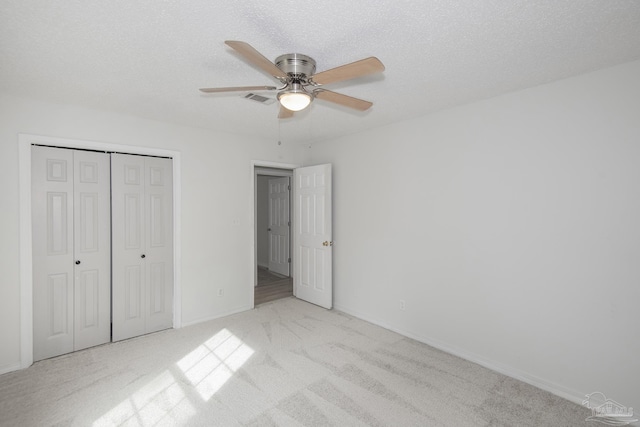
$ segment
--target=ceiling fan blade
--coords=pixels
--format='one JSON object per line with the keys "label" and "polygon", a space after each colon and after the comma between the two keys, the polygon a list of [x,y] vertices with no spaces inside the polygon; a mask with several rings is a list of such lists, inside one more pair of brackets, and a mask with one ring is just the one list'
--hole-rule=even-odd
{"label": "ceiling fan blade", "polygon": [[281,104],[280,106],[280,110],[278,116],[279,119],[284,119],[293,117],[294,113],[293,111],[289,110],[283,106]]}
{"label": "ceiling fan blade", "polygon": [[381,61],[375,57],[370,57],[358,61],[314,74],[311,79],[315,83],[321,85],[342,81],[375,73],[384,71],[385,68]]}
{"label": "ceiling fan blade", "polygon": [[210,93],[233,92],[238,91],[253,91],[272,90],[276,90],[276,87],[270,86],[247,86],[243,87],[233,87],[211,88],[203,88],[199,89],[201,92]]}
{"label": "ceiling fan blade", "polygon": [[224,42],[226,44],[235,50],[252,63],[260,68],[267,73],[277,78],[286,78],[288,75],[278,68],[274,63],[270,61],[249,44],[241,41],[231,41],[229,40]]}
{"label": "ceiling fan blade", "polygon": [[361,111],[364,111],[371,107],[374,103],[342,94],[322,89],[318,89],[313,92],[316,98],[331,102]]}

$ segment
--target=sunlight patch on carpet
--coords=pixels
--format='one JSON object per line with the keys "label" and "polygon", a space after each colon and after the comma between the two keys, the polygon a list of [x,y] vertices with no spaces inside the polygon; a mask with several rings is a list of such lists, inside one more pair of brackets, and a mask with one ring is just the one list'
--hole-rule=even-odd
{"label": "sunlight patch on carpet", "polygon": [[177,366],[182,370],[187,378],[198,392],[204,401],[208,401],[233,375],[253,354],[254,350],[226,329],[222,330],[177,362]]}
{"label": "sunlight patch on carpet", "polygon": [[[130,425],[151,426],[161,422],[177,425],[187,425],[190,418],[196,415],[196,409],[190,401],[190,395],[194,395],[191,399],[195,397],[194,389],[205,402],[218,392],[242,365],[254,354],[254,350],[228,330],[223,329],[178,361],[175,365],[181,370],[175,372],[175,376],[168,370],[163,372],[110,410],[93,423],[93,427],[108,426],[125,424]],[[191,387],[185,382],[176,380],[176,376],[183,376],[191,383]]]}

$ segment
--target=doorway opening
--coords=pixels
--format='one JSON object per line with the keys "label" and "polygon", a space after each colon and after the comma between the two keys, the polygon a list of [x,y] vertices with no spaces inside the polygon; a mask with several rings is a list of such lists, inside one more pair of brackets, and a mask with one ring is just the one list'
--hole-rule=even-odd
{"label": "doorway opening", "polygon": [[291,182],[293,174],[292,169],[285,169],[261,167],[256,167],[254,171],[255,179],[255,235],[256,252],[255,261],[254,306],[279,299],[293,296],[293,275],[291,251],[292,244],[291,221]]}
{"label": "doorway opening", "polygon": [[251,166],[251,193],[253,197],[252,216],[252,223],[254,227],[254,244],[249,265],[254,280],[251,284],[249,298],[252,303],[251,308],[255,307],[255,289],[258,282],[258,244],[257,185],[258,175],[266,175],[276,177],[286,176],[290,178],[289,205],[289,258],[289,275],[293,280],[293,296],[329,310],[333,307],[333,290],[332,257],[333,250],[332,227],[332,164],[305,166],[256,161],[252,161]]}

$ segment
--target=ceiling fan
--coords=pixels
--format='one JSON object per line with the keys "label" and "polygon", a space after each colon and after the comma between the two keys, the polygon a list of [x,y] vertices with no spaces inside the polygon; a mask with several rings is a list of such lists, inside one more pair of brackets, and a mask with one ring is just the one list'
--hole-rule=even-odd
{"label": "ceiling fan", "polygon": [[246,59],[276,79],[281,83],[282,87],[268,86],[255,86],[212,88],[201,88],[200,91],[207,93],[214,93],[240,91],[278,91],[277,98],[280,103],[280,111],[278,117],[282,119],[292,117],[295,111],[300,111],[307,107],[316,98],[334,103],[361,111],[368,110],[374,103],[324,89],[322,86],[375,73],[382,72],[385,68],[381,61],[374,57],[364,59],[315,74],[316,64],[314,59],[305,55],[292,53],[282,55],[276,58],[275,63],[270,61],[249,44],[241,41],[224,41],[227,45],[234,49]]}

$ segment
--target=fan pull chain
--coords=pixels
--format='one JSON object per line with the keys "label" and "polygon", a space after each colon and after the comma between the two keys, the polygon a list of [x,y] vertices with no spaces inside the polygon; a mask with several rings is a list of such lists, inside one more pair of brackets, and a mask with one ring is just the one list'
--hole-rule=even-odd
{"label": "fan pull chain", "polygon": [[279,120],[277,121],[278,125],[278,140],[277,144],[280,145],[282,145],[281,138],[281,121]]}

